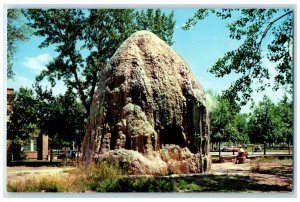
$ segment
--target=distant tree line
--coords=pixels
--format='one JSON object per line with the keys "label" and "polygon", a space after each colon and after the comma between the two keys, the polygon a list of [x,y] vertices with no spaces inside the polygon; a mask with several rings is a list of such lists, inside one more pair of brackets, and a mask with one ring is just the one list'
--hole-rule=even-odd
{"label": "distant tree line", "polygon": [[256,144],[264,144],[264,154],[266,154],[266,146],[269,145],[285,143],[289,148],[293,143],[293,102],[285,95],[278,103],[274,103],[269,97],[265,96],[263,98],[259,103],[253,104],[249,113],[241,113],[239,105],[233,100],[229,100],[226,98],[219,95],[214,95],[212,91],[208,91],[211,95],[216,103],[214,108],[210,111],[211,129],[211,143],[217,143],[220,151],[221,143],[230,142],[241,144],[247,144],[251,143]]}

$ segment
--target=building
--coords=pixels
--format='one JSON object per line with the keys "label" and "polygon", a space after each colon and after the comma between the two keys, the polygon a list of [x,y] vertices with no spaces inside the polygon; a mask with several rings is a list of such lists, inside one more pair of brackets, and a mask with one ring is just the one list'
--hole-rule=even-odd
{"label": "building", "polygon": [[[37,134],[32,134],[32,139],[22,148],[24,152],[26,155],[26,159],[31,160],[29,159],[46,160],[48,159],[48,136],[39,132],[35,133]],[[14,91],[15,90],[11,88],[7,88],[7,122],[9,122],[10,118],[13,113],[13,103],[15,95]],[[10,156],[9,154],[8,157]]]}
{"label": "building", "polygon": [[38,160],[47,160],[48,158],[48,136],[43,134],[41,134],[36,137],[36,138],[31,139],[29,143],[24,147],[24,151],[26,155],[26,159],[31,160],[37,159]]}
{"label": "building", "polygon": [[14,89],[10,88],[7,88],[7,122],[11,121],[10,120],[10,117],[12,113],[12,106],[15,94],[14,93]]}

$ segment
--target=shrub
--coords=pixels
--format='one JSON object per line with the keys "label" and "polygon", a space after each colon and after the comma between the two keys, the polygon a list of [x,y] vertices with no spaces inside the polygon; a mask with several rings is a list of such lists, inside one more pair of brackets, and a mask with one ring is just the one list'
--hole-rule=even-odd
{"label": "shrub", "polygon": [[102,181],[104,181],[113,180],[122,177],[120,176],[124,176],[125,172],[117,165],[115,164],[111,164],[105,161],[101,161],[97,162],[91,162],[88,166],[86,170],[84,172],[88,183],[92,185],[96,183],[97,184]]}
{"label": "shrub", "polygon": [[188,183],[188,182],[184,180],[180,180],[176,185],[177,185],[176,187],[179,192],[179,190],[182,191],[198,191],[202,188],[200,186],[194,183]]}
{"label": "shrub", "polygon": [[98,187],[103,187],[108,181],[112,181],[121,177],[125,175],[126,172],[122,169],[121,169],[119,165],[105,161],[101,161],[97,162],[91,161],[85,169],[82,164],[82,163],[77,164],[77,168],[74,170],[70,172],[70,176],[76,176],[78,179],[74,181],[74,189],[81,191],[94,190]]}

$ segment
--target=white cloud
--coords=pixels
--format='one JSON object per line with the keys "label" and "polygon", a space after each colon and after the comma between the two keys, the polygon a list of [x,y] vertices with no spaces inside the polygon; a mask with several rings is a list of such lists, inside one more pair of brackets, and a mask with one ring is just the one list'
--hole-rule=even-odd
{"label": "white cloud", "polygon": [[44,79],[41,83],[40,83],[43,89],[52,89],[53,94],[56,95],[63,94],[65,93],[67,89],[63,81],[59,80],[56,80],[56,85],[52,88],[50,84],[47,80]]}
{"label": "white cloud", "polygon": [[31,86],[33,82],[29,79],[26,77],[18,75],[16,75],[15,78],[15,80],[17,80],[20,87],[22,86],[23,87],[31,87]]}
{"label": "white cloud", "polygon": [[46,53],[45,54],[41,54],[34,57],[26,57],[24,63],[23,61],[23,65],[36,73],[41,73],[39,72],[46,68],[45,66],[51,59],[51,58],[50,54]]}

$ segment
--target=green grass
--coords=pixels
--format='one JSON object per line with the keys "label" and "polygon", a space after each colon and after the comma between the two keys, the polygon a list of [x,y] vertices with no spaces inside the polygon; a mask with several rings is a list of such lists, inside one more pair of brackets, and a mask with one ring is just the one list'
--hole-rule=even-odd
{"label": "green grass", "polygon": [[126,177],[125,177],[113,180],[108,180],[103,182],[99,182],[93,189],[98,192],[174,192],[176,186],[173,180],[165,179],[161,178],[157,178],[149,177],[151,178],[144,177],[134,178]]}

